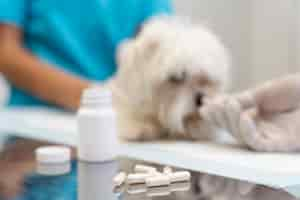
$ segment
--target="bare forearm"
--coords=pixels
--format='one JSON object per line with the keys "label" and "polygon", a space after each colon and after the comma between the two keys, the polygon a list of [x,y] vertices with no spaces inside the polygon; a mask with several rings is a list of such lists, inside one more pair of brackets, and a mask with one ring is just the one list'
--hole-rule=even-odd
{"label": "bare forearm", "polygon": [[11,50],[10,54],[15,56],[5,57],[7,58],[0,63],[0,72],[2,72],[9,81],[17,87],[22,89],[48,102],[61,106],[65,108],[74,110],[78,107],[82,90],[89,86],[89,82],[86,80],[84,80],[59,70],[58,69],[43,62],[28,52],[24,49],[20,47],[21,48],[15,48]]}

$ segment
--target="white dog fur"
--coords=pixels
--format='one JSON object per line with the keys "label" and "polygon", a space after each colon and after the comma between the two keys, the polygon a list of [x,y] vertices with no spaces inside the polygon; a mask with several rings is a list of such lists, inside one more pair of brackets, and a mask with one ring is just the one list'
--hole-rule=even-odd
{"label": "white dog fur", "polygon": [[198,114],[196,109],[204,104],[205,100],[210,98],[223,91],[228,85],[228,78],[230,62],[226,49],[214,33],[213,33],[205,26],[192,24],[175,17],[161,16],[153,18],[144,24],[140,32],[136,37],[123,42],[119,47],[117,56],[118,70],[117,74],[113,81],[113,92],[116,96],[115,101],[117,107],[120,125],[121,138],[128,140],[149,140],[168,137],[169,138],[204,139],[210,139],[214,137],[208,124],[204,122]]}

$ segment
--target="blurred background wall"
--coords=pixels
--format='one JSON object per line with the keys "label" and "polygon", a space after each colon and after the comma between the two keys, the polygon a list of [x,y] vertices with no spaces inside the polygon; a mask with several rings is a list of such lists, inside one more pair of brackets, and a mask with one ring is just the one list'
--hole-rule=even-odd
{"label": "blurred background wall", "polygon": [[[299,71],[300,61],[300,0],[198,0],[174,0],[176,10],[179,15],[184,15],[191,16],[192,20],[199,23],[204,23],[211,27],[220,37],[229,49],[233,58],[233,67],[232,76],[233,84],[233,90],[238,90],[246,88],[270,78],[278,77],[285,74]],[[7,87],[4,81],[0,77],[0,104],[7,98]]]}
{"label": "blurred background wall", "polygon": [[[239,83],[239,88],[245,88],[251,77],[248,76],[250,68],[250,25],[250,17],[251,13],[250,6],[250,0],[175,0],[176,9],[179,15],[187,15],[192,17],[193,21],[206,24],[217,33],[225,44],[229,49],[232,55],[234,68],[233,69],[232,82]],[[238,74],[243,74],[248,75],[243,77]]]}
{"label": "blurred background wall", "polygon": [[268,79],[281,76],[288,73],[292,73],[299,70],[300,62],[300,4],[299,0],[279,0],[275,1],[271,0],[175,0],[176,9],[179,14],[192,16],[195,21],[202,22],[210,25],[222,39],[228,47],[232,54],[233,60],[233,89],[238,90],[249,87]]}

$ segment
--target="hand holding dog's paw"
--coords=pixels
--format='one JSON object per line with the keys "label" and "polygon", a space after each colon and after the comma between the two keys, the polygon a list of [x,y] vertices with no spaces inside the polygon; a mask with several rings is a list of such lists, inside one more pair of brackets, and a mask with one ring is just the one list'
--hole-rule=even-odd
{"label": "hand holding dog's paw", "polygon": [[254,122],[250,115],[243,115],[242,118],[241,123],[245,123],[247,126],[241,124],[241,128],[244,140],[250,148],[258,151],[275,152],[284,152],[299,151],[300,147],[298,140],[298,133],[299,127],[297,123],[292,119],[298,119],[299,115],[299,111],[292,111],[292,112],[276,114],[268,117],[265,117],[258,114]]}
{"label": "hand holding dog's paw", "polygon": [[221,128],[226,130],[242,143],[247,145],[250,148],[259,151],[275,152],[273,151],[286,152],[293,151],[299,149],[299,146],[297,142],[295,130],[298,130],[297,125],[293,125],[293,119],[299,116],[299,112],[281,113],[268,118],[260,115],[255,109],[249,110],[243,110],[238,100],[231,97],[219,97],[206,105],[200,109],[200,115],[214,127],[217,128]]}
{"label": "hand holding dog's paw", "polygon": [[223,129],[227,130],[238,140],[243,143],[247,143],[244,136],[247,135],[251,135],[251,132],[255,131],[256,127],[254,122],[249,118],[248,118],[246,113],[242,109],[242,107],[238,101],[234,98],[226,96],[216,98],[216,99],[211,102],[206,104],[203,108],[200,109],[200,115],[214,127]]}

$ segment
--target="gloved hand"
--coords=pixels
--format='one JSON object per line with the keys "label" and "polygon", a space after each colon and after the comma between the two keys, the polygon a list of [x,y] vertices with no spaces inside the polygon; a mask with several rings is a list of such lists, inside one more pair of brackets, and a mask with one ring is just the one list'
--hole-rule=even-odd
{"label": "gloved hand", "polygon": [[261,151],[295,151],[300,150],[300,111],[299,107],[300,101],[300,74],[289,76],[282,79],[270,81],[253,89],[251,89],[236,95],[218,97],[211,102],[208,102],[200,111],[201,116],[215,127],[227,129],[236,139],[253,149]]}

